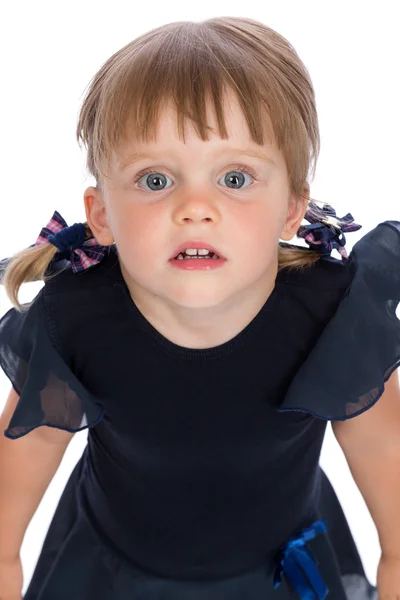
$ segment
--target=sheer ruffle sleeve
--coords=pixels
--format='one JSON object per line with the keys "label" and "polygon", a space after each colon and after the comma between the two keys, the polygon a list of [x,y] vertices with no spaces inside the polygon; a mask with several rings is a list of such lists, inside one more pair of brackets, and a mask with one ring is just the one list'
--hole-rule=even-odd
{"label": "sheer ruffle sleeve", "polygon": [[400,322],[395,313],[400,300],[400,221],[385,221],[361,238],[354,246],[348,260],[348,267],[353,269],[354,276],[348,289],[333,317],[327,324],[313,349],[294,377],[282,403],[275,409],[279,412],[294,410],[303,411],[326,420],[345,420],[360,414],[374,405],[384,392],[384,384],[400,363]]}
{"label": "sheer ruffle sleeve", "polygon": [[20,313],[13,307],[0,320],[0,365],[20,397],[19,401],[4,435],[11,439],[19,438],[36,428],[44,425],[74,432],[96,425],[104,415],[103,407],[96,399],[81,383],[55,348],[51,340],[52,333],[56,324],[52,323],[45,311],[43,299],[44,288],[42,288],[29,308]]}

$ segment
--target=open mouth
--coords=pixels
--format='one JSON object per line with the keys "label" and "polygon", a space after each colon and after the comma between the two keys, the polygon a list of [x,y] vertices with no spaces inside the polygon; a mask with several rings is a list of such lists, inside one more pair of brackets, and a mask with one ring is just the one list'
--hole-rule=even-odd
{"label": "open mouth", "polygon": [[200,254],[193,255],[189,255],[184,252],[179,253],[174,259],[175,260],[187,260],[191,259],[200,260],[216,260],[220,258],[217,254],[214,253],[209,251],[207,254],[199,255]]}

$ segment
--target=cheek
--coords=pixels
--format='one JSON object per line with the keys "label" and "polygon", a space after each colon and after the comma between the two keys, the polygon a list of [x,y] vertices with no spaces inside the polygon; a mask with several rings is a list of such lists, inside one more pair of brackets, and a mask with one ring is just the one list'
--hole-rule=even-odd
{"label": "cheek", "polygon": [[151,254],[148,249],[154,248],[155,253],[160,252],[160,248],[163,239],[160,227],[160,220],[155,214],[148,210],[141,210],[135,207],[135,210],[125,211],[118,220],[116,237],[119,242],[120,253],[129,258],[129,262],[137,261],[139,265],[151,260]]}
{"label": "cheek", "polygon": [[241,225],[236,227],[236,234],[234,243],[237,243],[237,248],[242,248],[239,257],[237,257],[241,264],[242,271],[248,274],[249,280],[264,275],[267,269],[276,263],[277,259],[279,236],[278,228],[279,222],[277,215],[273,214],[273,211],[267,211],[264,209],[253,212],[251,215],[247,215],[241,219]]}
{"label": "cheek", "polygon": [[249,214],[243,214],[236,227],[238,244],[243,248],[247,248],[246,254],[252,254],[256,252],[263,254],[267,253],[269,255],[276,246],[278,242],[279,234],[279,221],[276,215],[265,210],[259,210]]}

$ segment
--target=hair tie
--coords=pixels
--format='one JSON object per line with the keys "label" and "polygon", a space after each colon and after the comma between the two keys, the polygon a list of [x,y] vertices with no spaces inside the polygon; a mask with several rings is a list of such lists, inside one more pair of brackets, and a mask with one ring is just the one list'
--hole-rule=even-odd
{"label": "hair tie", "polygon": [[70,261],[73,272],[76,273],[86,270],[100,262],[104,257],[109,247],[100,245],[93,236],[85,241],[86,229],[84,223],[76,223],[69,227],[58,211],[55,211],[51,219],[46,226],[42,228],[41,232],[34,245],[39,246],[46,243],[50,243],[57,247],[58,251],[51,262],[56,262],[66,259]]}
{"label": "hair tie", "polygon": [[304,239],[311,249],[317,250],[324,255],[330,255],[333,249],[337,249],[343,260],[347,260],[348,256],[345,248],[346,240],[344,232],[351,232],[359,230],[362,226],[354,222],[353,216],[349,213],[342,218],[338,218],[335,211],[330,204],[326,204],[321,208],[315,203],[311,201],[304,217],[311,225],[300,227],[296,235]]}

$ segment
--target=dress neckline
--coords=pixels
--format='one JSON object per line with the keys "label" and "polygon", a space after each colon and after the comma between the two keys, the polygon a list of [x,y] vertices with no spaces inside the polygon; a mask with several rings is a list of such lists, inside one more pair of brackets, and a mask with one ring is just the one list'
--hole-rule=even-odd
{"label": "dress neckline", "polygon": [[170,354],[177,356],[196,359],[215,358],[221,357],[230,353],[241,347],[257,333],[271,314],[278,301],[279,291],[276,284],[272,291],[258,312],[246,326],[232,338],[221,344],[207,348],[192,348],[179,345],[172,341],[166,337],[154,327],[142,313],[131,296],[129,289],[122,274],[118,259],[116,267],[120,284],[116,286],[122,293],[126,309],[132,316],[134,321],[148,337]]}
{"label": "dress neckline", "polygon": [[[148,338],[152,340],[154,344],[172,356],[190,359],[208,359],[222,357],[240,348],[249,341],[261,330],[265,331],[265,324],[268,318],[271,322],[271,326],[276,325],[276,320],[282,318],[277,315],[278,310],[283,310],[286,284],[301,288],[305,286],[315,290],[315,293],[331,288],[335,288],[342,278],[346,279],[346,270],[341,262],[331,257],[319,261],[305,270],[289,270],[285,269],[278,271],[275,282],[275,286],[257,314],[243,329],[232,338],[221,344],[208,348],[189,348],[175,343],[167,338],[153,326],[141,312],[131,296],[121,270],[117,248],[113,244],[110,248],[110,254],[114,259],[112,269],[113,276],[115,287],[120,293],[123,299],[123,307]],[[281,245],[287,247],[298,247],[282,242]],[[306,252],[310,250],[306,248],[302,248]]]}

